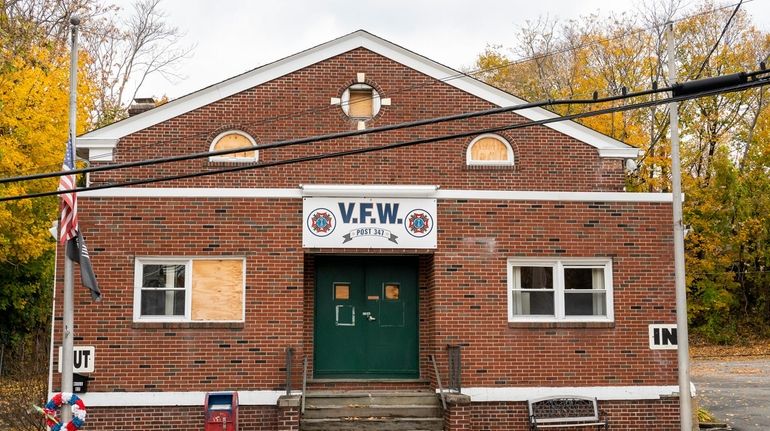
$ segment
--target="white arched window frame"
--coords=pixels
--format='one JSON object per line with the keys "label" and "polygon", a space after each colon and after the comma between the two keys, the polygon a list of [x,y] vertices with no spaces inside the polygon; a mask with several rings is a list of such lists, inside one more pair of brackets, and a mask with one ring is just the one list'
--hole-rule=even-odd
{"label": "white arched window frame", "polygon": [[363,91],[371,91],[372,105],[372,110],[371,115],[364,117],[350,117],[352,118],[371,119],[379,113],[382,105],[379,93],[374,88],[367,84],[362,84],[354,84],[347,88],[343,93],[340,100],[340,104],[343,111],[346,115],[350,116],[350,92],[358,90]]}
{"label": "white arched window frame", "polygon": [[[471,141],[466,150],[466,164],[473,166],[514,166],[514,153],[511,144],[506,139],[499,135],[495,134],[484,134],[478,136]],[[494,139],[502,143],[506,148],[506,160],[475,160],[472,156],[472,150],[475,144],[480,141],[489,138]]]}
{"label": "white arched window frame", "polygon": [[[218,162],[234,162],[247,163],[259,161],[259,152],[256,150],[250,150],[254,152],[254,157],[233,157],[236,153],[209,157],[209,161]],[[213,139],[209,149],[209,152],[217,151],[216,147],[220,140],[225,137],[231,135],[238,135],[247,139],[251,146],[257,146],[256,142],[252,136],[245,132],[238,130],[229,130],[219,134]]]}

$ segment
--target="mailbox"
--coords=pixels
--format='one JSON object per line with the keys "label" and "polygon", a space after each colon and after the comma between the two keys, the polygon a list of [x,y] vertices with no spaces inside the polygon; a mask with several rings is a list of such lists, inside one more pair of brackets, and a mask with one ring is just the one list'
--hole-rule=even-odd
{"label": "mailbox", "polygon": [[238,396],[237,392],[217,392],[215,393],[207,393],[204,405],[205,431],[238,431]]}

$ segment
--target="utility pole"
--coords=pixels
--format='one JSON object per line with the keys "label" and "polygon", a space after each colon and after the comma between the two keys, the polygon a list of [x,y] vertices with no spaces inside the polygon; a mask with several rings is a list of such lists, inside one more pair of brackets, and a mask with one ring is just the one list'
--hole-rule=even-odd
{"label": "utility pole", "polygon": [[[673,212],[674,258],[676,301],[678,357],[678,373],[681,431],[692,431],[692,405],[689,370],[689,353],[687,307],[685,278],[684,234],[682,203],[681,177],[678,120],[678,102],[669,103],[671,140]],[[673,22],[668,21],[667,26],[667,48],[669,80],[669,85],[673,86],[677,81],[677,73],[675,61]]]}
{"label": "utility pole", "polygon": [[[73,392],[74,331],[74,273],[73,262],[67,255],[68,243],[64,244],[64,281],[63,304],[63,321],[62,358],[61,392]],[[74,15],[70,18],[71,28],[71,54],[70,77],[69,112],[69,137],[71,145],[73,164],[76,159],[76,110],[77,88],[77,75],[78,55],[77,46],[79,18]],[[64,423],[71,420],[71,409],[62,409],[62,422]]]}

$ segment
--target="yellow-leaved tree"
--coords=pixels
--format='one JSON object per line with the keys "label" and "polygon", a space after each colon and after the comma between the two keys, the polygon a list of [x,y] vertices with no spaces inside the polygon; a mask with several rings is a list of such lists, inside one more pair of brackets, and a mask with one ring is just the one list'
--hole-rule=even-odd
{"label": "yellow-leaved tree", "polygon": [[[4,178],[44,171],[61,170],[68,132],[69,48],[36,31],[33,24],[16,19],[12,20],[0,10],[0,177]],[[58,216],[58,199],[52,197],[0,203],[0,316],[0,335],[3,348],[12,344],[25,334],[38,329],[49,317],[53,261],[54,240],[48,231]],[[0,196],[12,196],[54,190],[58,184],[56,178],[37,181],[0,184]],[[94,87],[85,76],[79,81],[78,130],[83,131],[92,106]],[[82,67],[88,58],[84,55],[81,62]]]}
{"label": "yellow-leaved tree", "polygon": [[[717,342],[730,341],[741,328],[747,333],[770,332],[770,148],[768,89],[756,89],[696,99],[680,104],[681,138],[685,221],[692,229],[686,240],[690,320],[696,331]],[[770,57],[770,35],[756,29],[747,13],[736,6],[724,7],[711,0],[705,0],[685,10],[682,2],[642,1],[636,13],[602,18],[594,15],[561,24],[544,18],[520,29],[513,48],[489,47],[477,58],[477,77],[529,100],[590,98],[595,90],[601,96],[615,95],[669,84],[668,80],[664,22],[688,15],[675,23],[676,55],[680,82],[756,69]],[[639,148],[643,153],[637,170],[628,176],[628,189],[639,191],[670,191],[670,142],[668,136],[668,106],[660,106],[581,119],[585,125]],[[565,114],[614,106],[606,103],[554,107],[555,112]],[[666,97],[652,95],[634,101]]]}

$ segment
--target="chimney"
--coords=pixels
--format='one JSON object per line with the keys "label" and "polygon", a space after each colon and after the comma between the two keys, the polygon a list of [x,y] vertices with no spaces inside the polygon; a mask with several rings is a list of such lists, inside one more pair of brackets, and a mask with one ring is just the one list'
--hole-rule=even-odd
{"label": "chimney", "polygon": [[128,110],[129,117],[131,117],[149,110],[156,107],[156,102],[154,98],[150,97],[151,98],[135,98],[134,101]]}

